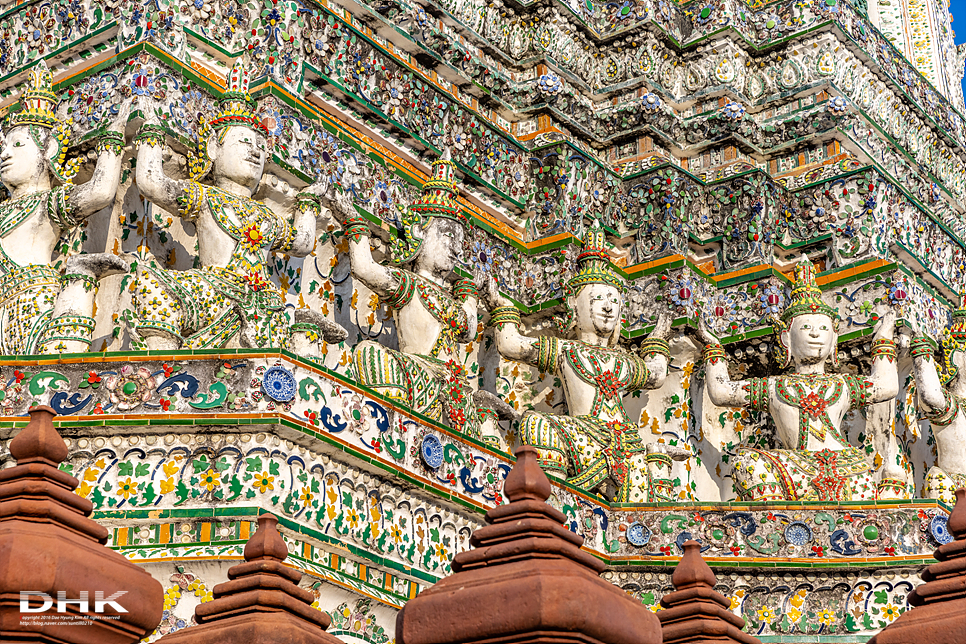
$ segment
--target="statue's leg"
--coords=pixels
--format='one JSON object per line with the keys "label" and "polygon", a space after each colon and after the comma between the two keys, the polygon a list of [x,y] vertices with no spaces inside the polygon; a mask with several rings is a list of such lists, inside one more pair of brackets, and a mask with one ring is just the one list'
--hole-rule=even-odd
{"label": "statue's leg", "polygon": [[734,462],[733,477],[734,487],[739,499],[745,501],[776,500],[797,500],[791,478],[786,469],[773,455],[763,451],[749,448],[740,448]]}
{"label": "statue's leg", "polygon": [[183,342],[182,331],[185,318],[185,310],[183,304],[167,285],[162,273],[163,269],[154,269],[146,268],[139,271],[136,279],[132,301],[137,319],[136,331],[144,340],[149,350],[172,350],[180,348]]}
{"label": "statue's leg", "polygon": [[927,473],[925,480],[923,492],[923,497],[929,499],[937,499],[952,507],[956,501],[954,493],[956,489],[966,483],[966,477],[958,477],[961,480],[956,480],[957,477],[950,476],[947,472],[937,466],[933,466]]}
{"label": "statue's leg", "polygon": [[377,391],[377,392],[435,420],[442,420],[442,406],[440,400],[441,383],[434,373],[430,373],[416,358],[387,348],[373,341],[363,341],[352,350],[358,382]]}
{"label": "statue's leg", "polygon": [[538,453],[538,463],[549,477],[562,481],[567,479],[567,463],[565,446],[557,429],[541,414],[537,412],[528,412],[520,422],[519,437],[521,444],[530,445],[536,448]]}

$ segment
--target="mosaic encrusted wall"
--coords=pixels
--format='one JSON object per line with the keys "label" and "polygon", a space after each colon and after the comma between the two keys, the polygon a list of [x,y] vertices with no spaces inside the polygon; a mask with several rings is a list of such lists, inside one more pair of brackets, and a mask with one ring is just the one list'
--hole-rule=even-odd
{"label": "mosaic encrusted wall", "polygon": [[[280,210],[308,183],[324,182],[350,192],[374,229],[386,229],[416,196],[436,154],[449,147],[461,181],[461,203],[472,220],[457,272],[482,282],[489,274],[521,308],[528,332],[547,331],[575,265],[580,236],[593,218],[607,227],[612,256],[629,281],[624,342],[633,348],[667,309],[681,331],[703,314],[727,346],[735,373],[757,375],[773,370],[771,316],[788,304],[790,267],[804,253],[818,263],[826,301],[842,315],[840,350],[846,371],[866,373],[869,336],[879,307],[897,303],[931,335],[938,336],[964,282],[964,133],[960,62],[945,7],[928,2],[860,8],[839,0],[780,2],[408,2],[126,2],[77,0],[10,4],[0,16],[0,92],[12,108],[32,62],[44,57],[55,73],[61,116],[73,120],[72,156],[85,157],[123,100],[136,106],[131,134],[146,111],[159,111],[168,134],[167,172],[182,177],[201,114],[211,116],[231,62],[244,53],[253,60],[258,114],[272,138],[272,159],[256,198]],[[290,308],[309,306],[349,329],[347,342],[326,346],[318,363],[275,352],[63,355],[57,364],[7,356],[0,364],[5,435],[32,401],[53,404],[72,452],[66,465],[113,531],[111,543],[165,583],[167,611],[158,635],[188,625],[193,609],[226,574],[260,511],[277,513],[293,556],[340,637],[384,644],[392,638],[395,609],[441,576],[499,494],[510,456],[397,407],[351,381],[350,348],[365,338],[398,346],[392,319],[382,302],[349,274],[348,242],[333,221],[307,259],[278,256],[271,271]],[[694,458],[671,466],[679,506],[620,507],[562,485],[552,498],[592,551],[611,562],[610,579],[656,609],[685,535],[700,537],[734,608],[763,640],[862,641],[897,616],[941,533],[942,503],[918,501],[762,508],[736,503],[729,469],[738,444],[771,444],[766,418],[712,405],[704,393],[698,345],[680,332],[665,387],[626,401],[629,412],[667,443],[687,449]],[[197,266],[196,230],[140,198],[129,153],[116,203],[63,237],[60,256],[109,251],[178,270]],[[557,379],[497,356],[485,317],[465,356],[468,372],[519,410],[567,411]],[[897,460],[917,491],[936,457],[935,442],[905,386],[894,411]],[[105,278],[98,292],[94,351],[129,352],[132,275]],[[296,374],[299,390],[293,403],[281,406],[264,397],[260,377],[277,362]],[[845,422],[852,442],[881,457],[857,412]],[[430,433],[440,441],[444,463],[431,469],[419,453]],[[116,388],[121,376],[140,381],[135,398]],[[899,376],[908,385],[911,362],[902,357]]]}

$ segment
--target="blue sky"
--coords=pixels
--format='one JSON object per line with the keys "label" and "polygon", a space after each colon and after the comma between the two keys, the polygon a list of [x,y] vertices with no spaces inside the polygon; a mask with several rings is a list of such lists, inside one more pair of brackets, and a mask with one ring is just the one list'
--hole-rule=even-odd
{"label": "blue sky", "polygon": [[[954,18],[952,26],[955,33],[955,41],[957,45],[966,42],[966,0],[951,0],[950,5],[950,11]],[[966,92],[966,79],[964,79],[964,92]]]}

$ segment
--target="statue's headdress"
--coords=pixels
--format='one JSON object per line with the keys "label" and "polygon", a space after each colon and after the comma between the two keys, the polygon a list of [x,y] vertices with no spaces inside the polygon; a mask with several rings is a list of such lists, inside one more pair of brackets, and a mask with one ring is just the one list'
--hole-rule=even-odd
{"label": "statue's headdress", "polygon": [[795,267],[795,278],[792,289],[790,303],[781,316],[781,320],[786,324],[796,316],[808,314],[824,314],[834,321],[838,321],[839,317],[837,310],[824,302],[821,290],[817,285],[815,275],[815,266],[806,258]]}
{"label": "statue's headdress", "polygon": [[[790,303],[783,312],[780,319],[774,319],[774,328],[777,338],[776,352],[778,361],[782,368],[787,367],[791,360],[789,349],[781,339],[781,334],[787,329],[790,322],[797,316],[811,314],[820,314],[829,317],[832,321],[834,333],[838,331],[839,314],[835,308],[829,305],[823,300],[821,289],[817,286],[815,265],[806,257],[795,267],[795,277],[792,288]],[[832,363],[834,367],[838,367],[838,351],[833,347],[832,356]]]}
{"label": "statue's headdress", "polygon": [[219,110],[213,118],[200,123],[196,148],[189,156],[189,170],[192,178],[199,179],[205,176],[211,169],[211,162],[207,148],[208,140],[213,133],[223,134],[230,126],[240,126],[249,128],[267,136],[268,131],[255,112],[257,105],[249,92],[250,70],[248,58],[243,56],[235,61],[227,77],[227,88],[219,100]]}
{"label": "statue's headdress", "polygon": [[[564,284],[564,294],[565,312],[563,318],[556,320],[560,332],[569,332],[575,321],[571,300],[586,286],[593,284],[603,284],[614,287],[622,294],[626,288],[625,280],[615,271],[606,250],[606,240],[604,228],[595,220],[584,232],[582,251],[577,258],[577,273]],[[615,344],[621,328],[618,324],[611,342]]]}
{"label": "statue's headdress", "polygon": [[397,232],[391,239],[392,262],[399,264],[404,264],[414,259],[420,250],[423,242],[422,235],[431,220],[435,218],[451,219],[465,225],[469,223],[458,200],[458,190],[455,177],[455,164],[451,159],[448,147],[439,159],[433,161],[430,179],[424,184],[421,197],[407,208],[400,208],[401,218],[397,225]]}
{"label": "statue's headdress", "polygon": [[942,333],[941,342],[943,361],[943,369],[941,375],[941,379],[944,386],[958,375],[958,369],[952,360],[953,354],[957,351],[966,351],[966,293],[964,293],[961,300],[961,308],[953,311],[951,323]]}
{"label": "statue's headdress", "polygon": [[577,258],[577,272],[565,285],[566,295],[574,297],[584,286],[595,283],[606,284],[617,288],[622,291],[625,289],[625,282],[614,270],[606,250],[606,239],[603,227],[595,220],[587,229],[584,234],[582,251]]}
{"label": "statue's headdress", "polygon": [[70,135],[70,120],[60,120],[55,113],[58,97],[53,90],[53,75],[43,59],[28,71],[29,77],[27,88],[23,91],[20,101],[20,111],[7,117],[7,128],[28,127],[31,136],[38,147],[45,153],[45,143],[41,135],[42,130],[47,130],[57,146],[48,160],[50,169],[61,182],[68,183],[76,174],[82,161],[78,158],[67,161],[66,156]]}

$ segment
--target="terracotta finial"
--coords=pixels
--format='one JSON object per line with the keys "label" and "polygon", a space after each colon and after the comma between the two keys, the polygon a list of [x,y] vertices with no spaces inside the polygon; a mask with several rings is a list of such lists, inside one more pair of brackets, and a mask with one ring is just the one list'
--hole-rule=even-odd
{"label": "terracotta finial", "polygon": [[244,551],[244,557],[246,561],[270,560],[281,561],[285,560],[288,554],[287,548],[277,528],[278,518],[271,514],[265,514],[258,517],[258,528],[246,545]]}
{"label": "terracotta finial", "polygon": [[56,465],[67,459],[68,450],[63,440],[54,428],[52,421],[56,413],[53,409],[45,405],[40,405],[29,409],[30,421],[9,444],[10,454],[21,464],[41,461]]}
{"label": "terracotta finial", "polygon": [[947,528],[954,538],[956,540],[966,539],[966,488],[960,488],[955,491],[956,503],[954,508],[948,519]]}
{"label": "terracotta finial", "polygon": [[692,539],[683,543],[684,555],[672,574],[671,580],[675,589],[679,590],[696,586],[704,586],[713,588],[717,582],[716,578],[711,569],[700,554],[700,544]]}
{"label": "terracotta finial", "polygon": [[527,499],[545,501],[549,498],[551,491],[550,481],[537,462],[538,452],[533,446],[523,445],[516,449],[515,454],[517,460],[513,468],[504,481],[504,494],[512,502]]}
{"label": "terracotta finial", "polygon": [[599,576],[607,566],[600,559],[581,549],[583,538],[567,529],[565,515],[545,502],[551,492],[549,481],[539,466],[536,449],[529,446],[516,449],[516,463],[504,482],[504,494],[511,502],[491,508],[484,517],[487,525],[476,530],[470,538],[471,549],[457,553],[451,564],[452,574],[410,599],[396,617],[395,644],[471,644],[483,642],[526,642],[530,644],[554,644],[577,641],[587,644],[661,644],[660,624],[656,616],[637,600]]}

